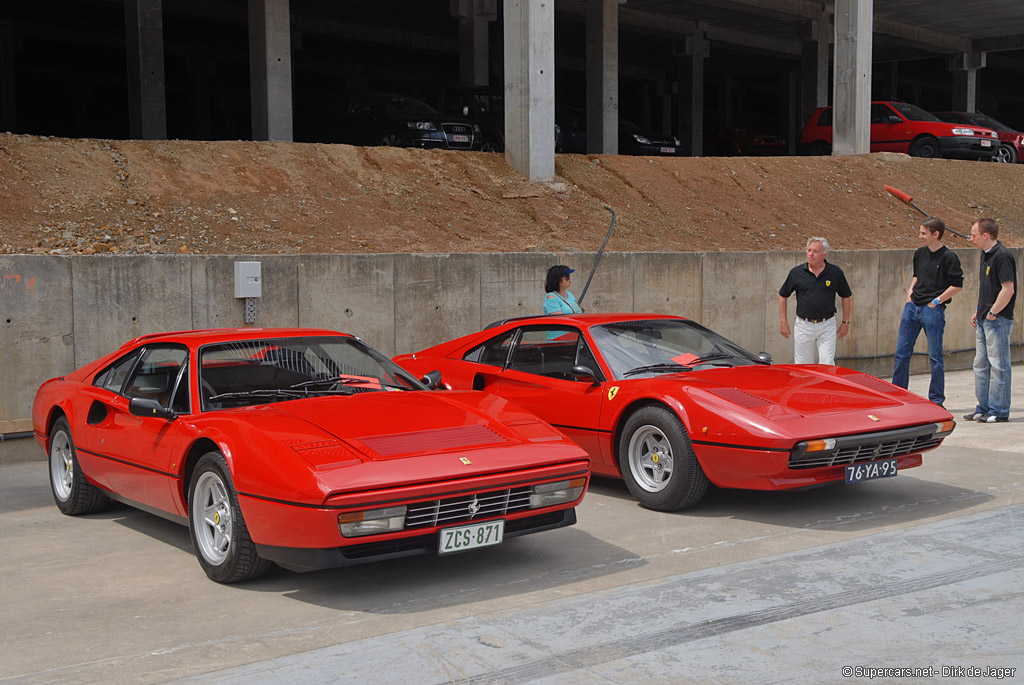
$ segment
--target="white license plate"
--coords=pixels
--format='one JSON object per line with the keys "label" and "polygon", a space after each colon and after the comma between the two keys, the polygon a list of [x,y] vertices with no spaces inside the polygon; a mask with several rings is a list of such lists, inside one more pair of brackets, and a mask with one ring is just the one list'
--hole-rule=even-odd
{"label": "white license plate", "polygon": [[851,484],[858,483],[863,481],[896,476],[898,469],[897,458],[892,458],[845,466],[845,484]]}
{"label": "white license plate", "polygon": [[469,142],[469,136],[461,134],[453,134],[452,138],[453,142],[465,143]]}
{"label": "white license plate", "polygon": [[983,147],[991,147],[992,145],[992,141],[988,140],[982,140],[981,142],[980,140],[982,148]]}
{"label": "white license plate", "polygon": [[438,554],[444,554],[458,552],[481,547],[501,544],[503,537],[504,519],[482,523],[442,529],[439,532],[439,543]]}
{"label": "white license plate", "polygon": [[664,153],[673,154],[677,151],[675,147],[660,147],[660,152]]}

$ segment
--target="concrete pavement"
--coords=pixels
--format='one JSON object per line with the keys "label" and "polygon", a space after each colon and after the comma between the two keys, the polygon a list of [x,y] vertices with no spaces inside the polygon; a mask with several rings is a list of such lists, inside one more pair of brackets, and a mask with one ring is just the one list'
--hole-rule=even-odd
{"label": "concrete pavement", "polygon": [[[17,447],[29,461],[12,460],[0,466],[0,605],[0,682],[328,682],[665,682],[983,682],[997,677],[957,678],[958,668],[1017,668],[1002,681],[1022,682],[1024,642],[1019,636],[1019,616],[1024,614],[1024,568],[1021,528],[1024,515],[1024,370],[1019,365],[1010,423],[985,425],[960,421],[955,432],[918,467],[891,479],[791,493],[714,491],[695,509],[671,515],[639,509],[619,481],[597,479],[580,509],[578,526],[510,541],[507,545],[448,558],[424,557],[304,574],[274,570],[263,580],[234,587],[208,582],[192,554],[187,529],[124,506],[77,519],[61,516],[51,502],[43,455],[30,440]],[[947,374],[947,408],[958,417],[974,406],[970,371]],[[845,678],[842,668],[936,668],[936,676],[911,679],[864,669]],[[913,376],[911,390],[925,392],[927,376]]]}

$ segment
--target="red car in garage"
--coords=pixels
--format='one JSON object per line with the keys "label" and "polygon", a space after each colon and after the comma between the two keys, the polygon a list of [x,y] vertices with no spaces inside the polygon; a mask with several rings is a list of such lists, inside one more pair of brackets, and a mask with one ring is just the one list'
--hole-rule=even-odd
{"label": "red car in garage", "polygon": [[646,507],[668,512],[697,504],[710,482],[720,487],[765,490],[793,489],[832,483],[856,484],[875,478],[889,477],[922,463],[922,453],[938,446],[954,427],[952,416],[943,408],[890,383],[850,369],[817,365],[771,365],[768,355],[754,355],[695,322],[678,317],[652,314],[586,314],[527,317],[502,321],[482,331],[416,353],[395,357],[395,361],[416,374],[439,370],[446,388],[487,390],[528,409],[570,436],[590,454],[594,474],[624,478],[631,493]]}
{"label": "red car in garage", "polygon": [[446,554],[501,543],[507,538],[571,525],[589,479],[588,455],[551,426],[500,397],[479,392],[435,393],[358,339],[334,331],[303,329],[230,329],[155,334],[139,337],[112,353],[65,376],[46,381],[37,392],[32,414],[35,437],[49,456],[50,485],[58,509],[69,516],[93,513],[115,499],[188,526],[199,563],[212,580],[228,583],[252,579],[264,574],[272,563],[300,571],[428,552]]}
{"label": "red car in garage", "polygon": [[[990,160],[999,148],[999,140],[996,132],[989,128],[973,125],[967,126],[944,122],[934,115],[912,104],[889,101],[871,102],[870,117],[870,152],[888,151],[905,153],[915,157],[936,158],[941,157],[974,160]],[[822,107],[814,110],[802,132],[799,142],[802,153],[823,155],[831,154],[833,139],[833,107]]]}
{"label": "red car in garage", "polygon": [[1000,146],[993,157],[993,161],[1012,164],[1020,162],[1024,156],[1024,133],[1017,131],[1000,121],[979,112],[935,112],[936,116],[947,122],[972,126],[983,126],[995,130],[1000,142]]}

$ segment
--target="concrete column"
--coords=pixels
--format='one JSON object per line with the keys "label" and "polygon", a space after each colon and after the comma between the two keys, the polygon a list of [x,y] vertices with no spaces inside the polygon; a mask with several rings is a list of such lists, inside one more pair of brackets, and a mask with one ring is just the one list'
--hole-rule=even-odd
{"label": "concrete column", "polygon": [[252,129],[253,140],[293,141],[293,118],[291,72],[291,33],[289,0],[248,0],[249,24],[250,78]]}
{"label": "concrete column", "polygon": [[972,112],[976,111],[977,85],[977,71],[986,66],[987,56],[986,52],[974,52],[955,55],[950,58],[950,68],[953,73],[953,89],[952,105],[954,111],[961,111]]}
{"label": "concrete column", "polygon": [[801,90],[799,116],[801,125],[805,122],[814,109],[828,104],[830,49],[833,33],[832,14],[822,12],[821,19],[806,21],[802,29],[802,49],[800,79]]}
{"label": "concrete column", "polygon": [[126,50],[128,77],[129,111],[129,134],[131,138],[153,140],[166,139],[167,135],[162,12],[162,0],[125,0]]}
{"label": "concrete column", "polygon": [[490,75],[489,64],[489,23],[497,19],[496,0],[451,0],[451,13],[459,22],[460,84],[472,86],[489,86]]}
{"label": "concrete column", "polygon": [[679,120],[679,131],[678,136],[683,143],[691,156],[701,156],[703,152],[704,86],[704,60],[709,56],[709,47],[706,24],[698,23],[698,29],[695,35],[689,36],[677,43],[677,54],[679,58],[679,98],[678,102]]}
{"label": "concrete column", "polygon": [[587,125],[587,153],[618,154],[618,20],[619,0],[588,0],[586,7],[586,103]]}
{"label": "concrete column", "polygon": [[505,162],[533,181],[548,181],[554,176],[554,0],[504,0],[503,5],[504,36]]}
{"label": "concrete column", "polygon": [[835,7],[834,108],[833,143],[833,155],[867,154],[870,150],[870,112],[872,52],[873,0],[836,0]]}

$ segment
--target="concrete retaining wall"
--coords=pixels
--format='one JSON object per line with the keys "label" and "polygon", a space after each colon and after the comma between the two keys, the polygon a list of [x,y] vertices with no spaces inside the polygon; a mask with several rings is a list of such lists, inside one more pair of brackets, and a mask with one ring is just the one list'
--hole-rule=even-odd
{"label": "concrete retaining wall", "polygon": [[[466,254],[155,256],[70,256],[0,255],[0,433],[27,430],[33,396],[41,381],[70,371],[138,335],[156,331],[243,326],[243,302],[234,298],[234,261],[261,261],[263,282],[257,325],[326,327],[356,334],[387,355],[409,352],[477,330],[494,320],[539,312],[546,268],[560,262],[576,268],[573,292],[582,293],[595,253]],[[805,259],[800,252],[718,253],[609,253],[603,257],[584,302],[589,312],[640,311],[677,314],[697,319],[754,352],[767,351],[780,363],[792,362],[792,344],[778,333],[777,292],[789,269]],[[912,250],[898,251],[834,251],[829,259],[843,268],[854,292],[852,334],[838,343],[838,363],[886,378],[891,374],[899,318],[911,276]],[[973,357],[974,333],[968,322],[977,298],[978,250],[959,249],[967,276],[965,292],[948,307],[945,341],[948,368],[968,368]],[[1014,361],[1024,360],[1024,326],[1018,324],[1013,330]],[[912,371],[927,370],[927,358],[915,357]],[[1024,320],[1024,297],[1017,298],[1016,321]],[[791,324],[796,307],[792,297],[789,307]],[[1019,266],[1024,250],[1014,249]],[[927,350],[922,335],[917,350]]]}

